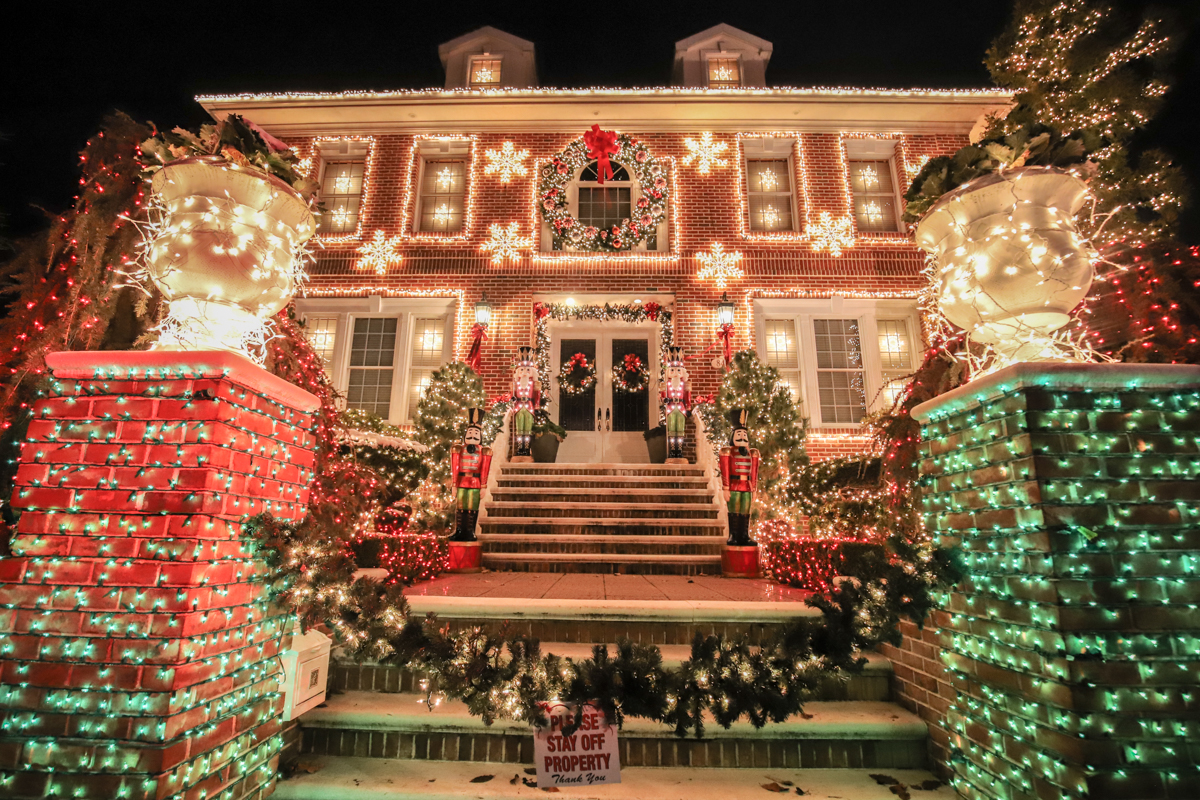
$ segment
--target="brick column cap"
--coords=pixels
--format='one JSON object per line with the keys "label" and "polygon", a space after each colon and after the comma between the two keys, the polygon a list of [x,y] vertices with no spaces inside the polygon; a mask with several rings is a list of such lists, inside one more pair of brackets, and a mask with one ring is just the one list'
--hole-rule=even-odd
{"label": "brick column cap", "polygon": [[1082,392],[1098,391],[1176,390],[1200,387],[1200,365],[1162,364],[1023,362],[990,373],[913,408],[912,417],[922,423],[959,413],[1022,388],[1029,387]]}
{"label": "brick column cap", "polygon": [[307,413],[317,410],[321,403],[316,396],[268,372],[245,357],[231,352],[219,351],[63,351],[46,355],[46,363],[55,378],[75,380],[153,380],[184,379],[227,379],[291,408]]}

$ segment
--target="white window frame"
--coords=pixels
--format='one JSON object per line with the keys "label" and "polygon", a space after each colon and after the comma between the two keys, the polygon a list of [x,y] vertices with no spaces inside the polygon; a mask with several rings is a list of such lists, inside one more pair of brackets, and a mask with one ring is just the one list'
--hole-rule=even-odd
{"label": "white window frame", "polygon": [[[645,239],[627,250],[621,250],[620,253],[666,253],[670,251],[669,233],[670,205],[672,201],[668,199],[667,210],[662,221],[658,224],[656,232],[656,248],[652,250],[648,248]],[[618,181],[606,180],[602,187],[613,188],[630,188],[630,206],[632,219],[637,209],[637,202],[644,194],[637,179],[635,170],[625,164],[621,164],[630,177],[630,181]],[[573,173],[571,180],[566,185],[567,207],[576,218],[578,225],[583,223],[578,217],[579,202],[580,174],[593,162],[589,160]],[[540,251],[546,253],[566,253],[587,252],[566,245],[560,250],[554,250],[554,237],[550,224],[543,219],[541,224]],[[601,184],[588,182],[589,187]],[[613,160],[614,165],[620,163]]]}
{"label": "white window frame", "polygon": [[[330,162],[343,161],[361,161],[363,166],[363,176],[359,194],[359,203],[356,223],[350,230],[337,232],[321,231],[319,235],[320,239],[341,239],[353,237],[362,229],[370,165],[371,143],[367,141],[348,140],[317,141],[316,148],[319,167],[317,171],[317,184],[322,190],[324,186],[326,165]],[[318,200],[322,199],[319,190]]]}
{"label": "white window frame", "polygon": [[[766,236],[798,232],[800,223],[798,214],[799,206],[797,199],[798,183],[795,156],[797,143],[795,139],[779,137],[747,137],[742,139],[742,167],[745,173],[745,184],[742,188],[745,193],[746,233],[750,236]],[[786,159],[790,188],[789,195],[791,228],[754,229],[752,220],[749,161],[754,160],[783,160]]]}
{"label": "white window frame", "polygon": [[812,428],[837,428],[858,427],[858,423],[824,422],[821,418],[815,337],[813,319],[855,319],[858,323],[867,413],[886,407],[889,403],[883,390],[886,383],[878,343],[878,320],[902,320],[906,321],[913,358],[912,372],[918,367],[916,360],[924,350],[916,300],[884,300],[854,299],[837,296],[828,299],[810,300],[755,299],[754,304],[756,342],[760,343],[760,354],[766,362],[766,320],[784,318],[793,319],[798,340],[798,363],[800,375],[799,400],[802,414],[807,417]]}
{"label": "white window frame", "polygon": [[[704,88],[740,88],[745,86],[744,73],[744,66],[740,52],[713,51],[705,54],[704,63]],[[713,87],[711,77],[711,64],[712,60],[731,60],[736,62],[737,68],[737,79],[736,86],[725,86]]]}
{"label": "white window frame", "polygon": [[[426,140],[417,140],[415,187],[409,230],[411,236],[457,238],[467,235],[469,194],[471,190],[471,152],[472,142],[466,139],[460,140]],[[448,160],[462,161],[464,165],[461,222],[461,226],[458,230],[435,231],[424,231],[420,229],[422,208],[424,197],[424,180],[427,166],[430,161],[445,161]]]}
{"label": "white window frame", "polygon": [[[503,54],[493,54],[486,52],[470,55],[467,60],[467,71],[465,85],[468,89],[500,88],[503,84],[505,70],[505,66],[503,62]],[[500,80],[494,83],[484,84],[474,84],[472,80],[475,70],[475,64],[479,61],[496,61],[500,62]]]}
{"label": "white window frame", "polygon": [[[902,234],[904,230],[902,220],[902,196],[899,172],[897,168],[898,141],[892,140],[857,138],[843,139],[845,151],[845,184],[852,217],[857,232],[865,236],[884,236]],[[893,194],[893,217],[890,230],[881,231],[862,231],[858,229],[857,215],[854,211],[854,193],[850,167],[851,161],[885,161],[891,174]]]}
{"label": "white window frame", "polygon": [[355,320],[369,318],[398,318],[396,350],[393,360],[393,376],[388,421],[394,424],[410,424],[415,408],[408,409],[409,380],[412,370],[412,348],[415,319],[443,317],[446,321],[443,338],[443,365],[452,361],[456,326],[456,298],[387,298],[374,296],[363,298],[308,298],[295,300],[298,317],[336,317],[337,321],[333,352],[328,374],[339,396],[338,406],[344,409],[350,370],[350,354]]}

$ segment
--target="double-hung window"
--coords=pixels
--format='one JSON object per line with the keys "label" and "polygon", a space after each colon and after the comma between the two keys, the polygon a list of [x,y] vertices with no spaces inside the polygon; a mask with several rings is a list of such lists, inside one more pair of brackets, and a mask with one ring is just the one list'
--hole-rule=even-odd
{"label": "double-hung window", "polygon": [[473,88],[498,88],[501,84],[502,60],[500,56],[485,54],[474,56],[469,59],[468,74],[468,87]]}
{"label": "double-hung window", "polygon": [[308,298],[297,301],[297,309],[304,321],[304,329],[315,351],[325,363],[327,373],[340,396],[342,408],[363,410],[397,424],[412,423],[420,399],[434,372],[451,360],[454,316],[452,299],[433,298],[416,300],[372,297],[368,298]]}
{"label": "double-hung window", "polygon": [[845,143],[846,148],[848,177],[857,229],[862,233],[893,233],[901,231],[900,220],[900,201],[895,166],[895,143],[889,141],[858,139],[847,139]]}
{"label": "double-hung window", "polygon": [[323,209],[318,218],[318,234],[332,237],[353,236],[357,234],[361,216],[369,146],[366,142],[344,141],[330,141],[317,144],[320,160],[319,199]]}
{"label": "double-hung window", "polygon": [[707,60],[707,84],[709,88],[736,88],[741,86],[741,66],[738,56],[725,53],[710,55]]}
{"label": "double-hung window", "polygon": [[465,212],[469,162],[469,142],[452,140],[448,141],[420,140],[418,144],[419,161],[415,178],[419,189],[414,224],[414,233],[454,236],[461,234],[465,223]]}
{"label": "double-hung window", "polygon": [[750,233],[771,233],[795,231],[797,215],[794,188],[794,158],[795,143],[794,139],[774,138],[744,138],[742,144],[745,158],[748,224]]}
{"label": "double-hung window", "polygon": [[907,301],[863,301],[834,298],[816,301],[755,301],[758,332],[764,362],[778,370],[782,379],[791,390],[814,427],[842,427],[859,425],[869,411],[890,407],[915,369],[917,321],[915,304]]}

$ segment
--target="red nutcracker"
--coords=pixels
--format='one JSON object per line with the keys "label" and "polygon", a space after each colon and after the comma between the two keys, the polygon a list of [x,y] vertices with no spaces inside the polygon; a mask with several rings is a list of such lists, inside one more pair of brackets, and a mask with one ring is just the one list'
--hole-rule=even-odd
{"label": "red nutcracker", "polygon": [[467,427],[462,444],[453,445],[451,449],[451,475],[456,491],[456,503],[457,507],[455,532],[449,541],[458,542],[476,542],[475,531],[478,514],[481,488],[487,483],[492,457],[491,449],[482,445],[482,425],[484,414],[482,409],[470,408],[467,412],[468,418]]}
{"label": "red nutcracker", "polygon": [[753,495],[756,490],[760,457],[759,450],[751,448],[747,427],[749,412],[745,409],[734,409],[730,414],[733,430],[731,437],[731,446],[722,448],[720,452],[720,467],[723,492],[727,505],[729,525],[729,538],[727,544],[731,546],[752,546],[757,544],[749,538],[750,517],[753,503]]}

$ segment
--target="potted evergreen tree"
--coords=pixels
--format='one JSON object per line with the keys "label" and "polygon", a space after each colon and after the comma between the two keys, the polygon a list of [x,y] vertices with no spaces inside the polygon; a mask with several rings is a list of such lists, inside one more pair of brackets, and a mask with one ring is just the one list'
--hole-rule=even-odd
{"label": "potted evergreen tree", "polygon": [[551,420],[543,409],[538,411],[532,431],[534,437],[531,447],[531,453],[536,463],[552,463],[556,461],[559,445],[567,436],[567,430]]}
{"label": "potted evergreen tree", "polygon": [[650,463],[665,463],[667,455],[667,451],[666,428],[665,424],[661,424],[644,432],[644,436],[647,446]]}

